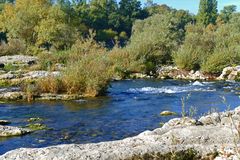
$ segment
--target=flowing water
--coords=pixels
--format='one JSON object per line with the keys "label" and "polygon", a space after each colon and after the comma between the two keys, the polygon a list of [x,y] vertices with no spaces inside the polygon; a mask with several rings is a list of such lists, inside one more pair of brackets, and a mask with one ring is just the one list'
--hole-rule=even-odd
{"label": "flowing water", "polygon": [[[0,138],[0,155],[10,150],[22,147],[42,147],[59,144],[100,142],[104,141],[117,140],[136,135],[146,130],[152,130],[159,127],[161,122],[165,122],[172,118],[181,116],[182,109],[181,104],[181,97],[190,97],[185,103],[187,112],[192,105],[198,110],[194,116],[198,117],[211,111],[223,111],[230,107],[233,108],[240,104],[240,100],[238,95],[240,91],[240,83],[234,82],[196,82],[169,80],[160,81],[156,80],[126,80],[124,81],[112,82],[106,97],[102,97],[89,99],[84,99],[71,102],[45,102],[23,103],[9,103],[0,105],[0,119],[10,120],[13,126],[24,126],[28,124],[27,119],[34,117],[38,117],[43,118],[43,122],[51,129],[47,130],[37,131],[31,134],[19,137],[4,138]],[[174,111],[178,115],[167,117],[162,117],[159,113],[165,110]],[[226,98],[224,104],[222,96]]]}

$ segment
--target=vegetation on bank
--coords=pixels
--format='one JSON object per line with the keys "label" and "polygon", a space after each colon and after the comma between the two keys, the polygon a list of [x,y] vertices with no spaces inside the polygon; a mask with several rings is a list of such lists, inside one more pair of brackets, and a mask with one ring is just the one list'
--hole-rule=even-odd
{"label": "vegetation on bank", "polygon": [[142,8],[140,1],[134,0],[122,0],[118,3],[113,0],[108,1],[104,0],[80,1],[56,0],[58,1],[44,0],[2,0],[0,3],[0,40],[2,41],[0,47],[0,55],[7,55],[20,54],[35,55],[39,57],[39,63],[30,69],[33,70],[47,70],[52,71],[57,69],[55,64],[62,64],[65,66],[60,77],[49,77],[22,85],[24,89],[29,95],[30,100],[35,92],[46,93],[58,93],[79,94],[87,96],[93,96],[102,95],[105,91],[110,80],[117,77],[126,78],[132,73],[140,72],[152,75],[156,74],[158,67],[165,65],[174,64],[184,70],[200,70],[207,73],[219,74],[225,66],[230,66],[237,65],[240,59],[239,41],[240,39],[240,14],[236,12],[236,6],[232,5],[224,7],[223,11],[217,12],[217,0],[201,0],[198,15],[191,14],[187,11],[173,9],[165,5],[158,5],[149,0]]}

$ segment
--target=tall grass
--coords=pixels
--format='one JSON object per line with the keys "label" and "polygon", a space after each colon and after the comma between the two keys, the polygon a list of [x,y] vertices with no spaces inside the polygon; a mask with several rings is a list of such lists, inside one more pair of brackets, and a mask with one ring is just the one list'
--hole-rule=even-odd
{"label": "tall grass", "polygon": [[98,44],[91,37],[84,40],[79,40],[74,44],[72,48],[69,52],[68,58],[66,63],[66,67],[62,73],[61,77],[50,77],[42,79],[37,82],[37,86],[39,87],[41,92],[57,93],[78,94],[83,95],[88,97],[92,97],[104,94],[108,86],[108,84],[112,76],[112,69],[106,49],[102,45]]}

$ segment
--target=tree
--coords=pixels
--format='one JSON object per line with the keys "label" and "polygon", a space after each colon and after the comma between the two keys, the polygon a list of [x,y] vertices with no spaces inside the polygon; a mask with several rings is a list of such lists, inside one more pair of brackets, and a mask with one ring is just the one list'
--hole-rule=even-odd
{"label": "tree", "polygon": [[192,20],[187,22],[184,17],[188,14],[189,16],[191,15],[187,12],[183,14],[183,10],[179,12],[171,12],[164,14],[156,14],[150,17],[143,20],[137,20],[134,24],[131,39],[130,37],[130,42],[127,48],[135,58],[133,61],[137,61],[141,63],[145,68],[146,73],[155,72],[158,65],[167,64],[172,62],[172,53],[176,51],[182,42],[184,38],[184,31],[185,25]]}
{"label": "tree", "polygon": [[214,31],[212,31],[211,27],[207,27],[207,28],[201,25],[195,25],[191,24],[186,27],[186,33],[185,40],[183,44],[174,55],[174,61],[177,66],[182,69],[189,70],[199,70],[202,63],[207,59],[209,55],[211,55],[214,50],[215,45],[214,38]]}
{"label": "tree", "polygon": [[74,31],[74,29],[70,29],[66,24],[66,17],[64,12],[60,8],[56,6],[52,6],[51,2],[48,0],[17,0],[15,5],[11,4],[6,4],[3,12],[0,16],[0,29],[5,32],[7,32],[7,38],[19,39],[25,43],[29,46],[44,46],[47,44],[51,46],[62,47],[63,43],[69,43],[69,38],[72,38],[69,33],[69,31]]}
{"label": "tree", "polygon": [[198,13],[197,18],[197,22],[200,24],[204,24],[202,25],[206,26],[211,23],[214,24],[216,23],[217,15],[218,17],[217,4],[217,0],[200,0],[199,10]]}
{"label": "tree", "polygon": [[237,6],[235,5],[227,5],[229,6],[224,6],[223,10],[221,10],[220,15],[221,19],[226,23],[230,21],[229,20],[231,19],[233,13],[235,13],[237,9]]}
{"label": "tree", "polygon": [[143,10],[142,10],[141,6],[141,2],[136,0],[121,0],[119,3],[119,8],[120,20],[120,24],[121,24],[118,31],[124,31],[130,36],[131,34],[131,30],[133,23],[136,19],[144,19],[147,15],[147,13]]}
{"label": "tree", "polygon": [[170,12],[174,10],[173,9],[166,5],[165,4],[161,5],[154,4],[150,6],[145,7],[147,8],[146,9],[149,15],[160,14],[165,14]]}

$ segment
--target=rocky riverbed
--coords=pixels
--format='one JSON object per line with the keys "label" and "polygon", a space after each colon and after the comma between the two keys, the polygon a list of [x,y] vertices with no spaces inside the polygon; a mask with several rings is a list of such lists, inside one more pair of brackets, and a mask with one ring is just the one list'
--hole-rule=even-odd
{"label": "rocky riverbed", "polygon": [[189,158],[198,159],[203,158],[207,159],[226,160],[239,159],[239,152],[238,148],[239,136],[240,112],[240,107],[237,107],[235,110],[218,113],[214,113],[204,116],[197,120],[195,119],[186,117],[173,119],[163,125],[163,127],[150,131],[146,131],[136,136],[117,141],[87,144],[73,144],[53,146],[44,148],[21,148],[8,152],[0,157],[1,160],[36,160],[34,159],[43,160],[53,160],[51,159],[64,160],[68,159],[75,160],[85,159],[94,160],[102,159],[100,160],[112,159],[116,160],[125,159],[147,159],[151,158],[160,159],[167,156],[182,156],[186,158],[186,156],[192,156]]}

